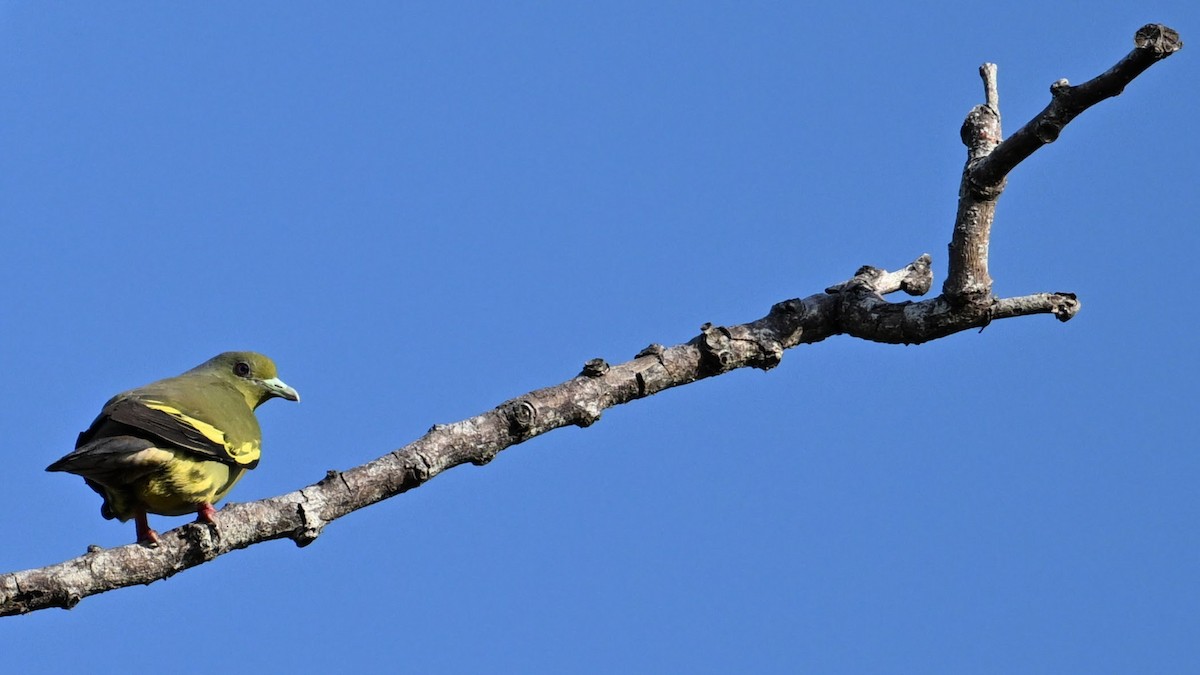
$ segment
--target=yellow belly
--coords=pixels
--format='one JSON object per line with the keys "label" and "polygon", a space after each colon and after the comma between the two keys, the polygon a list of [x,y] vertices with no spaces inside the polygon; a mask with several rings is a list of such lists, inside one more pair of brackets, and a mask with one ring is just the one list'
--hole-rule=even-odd
{"label": "yellow belly", "polygon": [[[150,513],[172,516],[194,513],[201,504],[214,504],[224,497],[245,472],[244,469],[231,467],[223,463],[198,459],[187,453],[179,451],[168,451],[172,457],[160,463],[159,468],[118,489],[108,488],[108,501],[113,514],[122,521],[132,518],[140,507]],[[163,449],[154,449],[162,454]]]}

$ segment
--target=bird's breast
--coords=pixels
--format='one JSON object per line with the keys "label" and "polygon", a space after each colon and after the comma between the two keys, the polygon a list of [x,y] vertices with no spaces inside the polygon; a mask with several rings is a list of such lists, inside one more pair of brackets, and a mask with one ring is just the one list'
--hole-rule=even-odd
{"label": "bird's breast", "polygon": [[146,477],[143,486],[135,491],[149,512],[164,515],[184,515],[195,511],[200,504],[211,504],[223,498],[244,473],[244,469],[232,467],[224,463],[193,458],[184,452],[176,451],[173,459],[165,464],[162,469]]}

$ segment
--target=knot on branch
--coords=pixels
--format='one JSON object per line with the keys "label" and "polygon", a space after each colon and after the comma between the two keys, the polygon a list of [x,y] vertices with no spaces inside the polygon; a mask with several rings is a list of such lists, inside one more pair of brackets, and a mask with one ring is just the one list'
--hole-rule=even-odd
{"label": "knot on branch", "polygon": [[82,599],[82,596],[76,592],[72,591],[66,591],[62,600],[62,607],[69,610],[77,606]]}
{"label": "knot on branch", "polygon": [[[773,305],[770,310],[771,314],[789,315],[795,317],[802,318],[807,315],[808,308],[803,299],[797,298],[780,302]],[[827,293],[833,293],[829,286],[825,291]]]}
{"label": "knot on branch", "polygon": [[301,491],[302,501],[297,504],[297,510],[301,525],[291,537],[297,546],[302,548],[310,544],[318,538],[327,522],[321,515],[325,502],[323,495],[317,491],[311,491],[307,488]]}
{"label": "knot on branch", "polygon": [[22,589],[18,586],[12,594],[0,594],[0,603],[5,609],[0,616],[5,616],[24,613],[32,608],[36,609],[42,607],[59,607],[65,609],[71,609],[78,605],[83,596],[73,589],[66,587],[42,589]]}
{"label": "knot on branch", "polygon": [[1035,137],[1043,144],[1049,144],[1055,142],[1062,133],[1063,125],[1052,119],[1046,119],[1036,124],[1032,130]]}
{"label": "knot on branch", "polygon": [[868,288],[874,290],[878,282],[886,273],[883,269],[868,265],[863,265],[856,271],[854,276],[851,281],[851,288]]}
{"label": "knot on branch", "polygon": [[905,270],[905,274],[900,283],[900,289],[907,294],[913,296],[922,296],[929,292],[933,284],[932,261],[929,254],[923,254],[918,259],[908,265]]}
{"label": "knot on branch", "polygon": [[530,434],[537,419],[537,411],[534,405],[526,400],[513,400],[500,406],[499,411],[507,423],[509,431],[515,436],[521,438],[526,437]]}
{"label": "knot on branch", "polygon": [[701,326],[699,340],[702,367],[705,372],[711,374],[719,373],[728,370],[732,360],[731,335],[728,329],[722,326],[715,326],[711,323],[706,323]]}
{"label": "knot on branch", "polygon": [[764,371],[769,370],[777,366],[781,363],[784,350],[783,345],[778,341],[772,338],[766,337],[760,337],[754,341],[758,345],[760,356],[751,362],[752,366]]}
{"label": "knot on branch", "polygon": [[[1054,103],[1026,126],[1042,145],[1053,143],[1058,139],[1066,125],[1078,114],[1078,106],[1074,100],[1077,88],[1072,86],[1067,78],[1061,78],[1050,85],[1050,92]],[[1118,87],[1112,95],[1118,95],[1123,87]]]}
{"label": "knot on branch", "polygon": [[1000,120],[998,112],[988,105],[977,105],[968,114],[960,130],[960,136],[963,143],[968,148],[969,158],[974,159],[985,156],[991,152],[1002,139]]}
{"label": "knot on branch", "polygon": [[593,401],[589,403],[581,406],[575,411],[575,416],[574,424],[581,428],[586,428],[594,424],[601,419],[602,411]]}
{"label": "knot on branch", "polygon": [[187,544],[184,550],[184,558],[190,565],[211,560],[218,555],[218,545],[221,538],[221,534],[216,523],[192,522],[176,530],[178,538]]}
{"label": "knot on branch", "polygon": [[661,365],[664,360],[665,349],[663,345],[656,343],[652,343],[638,352],[635,356],[635,358],[640,358],[646,356],[655,356]]}
{"label": "knot on branch", "polygon": [[1139,29],[1135,34],[1134,41],[1137,49],[1150,52],[1156,60],[1164,58],[1181,49],[1183,45],[1178,32],[1162,24],[1147,24]]}
{"label": "knot on branch", "polygon": [[434,474],[433,464],[427,456],[419,450],[411,450],[406,452],[400,450],[391,454],[403,462],[403,484],[409,486],[421,485],[430,479]]}
{"label": "knot on branch", "polygon": [[609,371],[610,367],[604,359],[599,358],[595,358],[585,362],[580,375],[592,378],[604,376]]}
{"label": "knot on branch", "polygon": [[701,327],[702,333],[697,340],[701,356],[701,366],[706,375],[716,374],[746,365],[763,370],[768,370],[776,366],[781,362],[784,348],[774,331],[767,329],[753,330],[744,324],[730,327],[717,326],[707,323]]}

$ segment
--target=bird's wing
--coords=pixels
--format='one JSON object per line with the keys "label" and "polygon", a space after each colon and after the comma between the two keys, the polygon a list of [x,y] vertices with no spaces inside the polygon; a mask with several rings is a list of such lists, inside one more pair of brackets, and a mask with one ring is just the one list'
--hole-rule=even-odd
{"label": "bird's wing", "polygon": [[156,448],[154,440],[126,435],[103,437],[81,445],[72,452],[47,467],[47,471],[64,471],[81,475],[102,484],[125,484],[133,482],[166,464],[174,455],[169,451]]}
{"label": "bird's wing", "polygon": [[149,434],[170,444],[205,458],[241,468],[252,469],[258,464],[260,449],[257,439],[236,442],[217,426],[187,413],[168,403],[147,398],[119,397],[104,408],[102,417],[117,423]]}

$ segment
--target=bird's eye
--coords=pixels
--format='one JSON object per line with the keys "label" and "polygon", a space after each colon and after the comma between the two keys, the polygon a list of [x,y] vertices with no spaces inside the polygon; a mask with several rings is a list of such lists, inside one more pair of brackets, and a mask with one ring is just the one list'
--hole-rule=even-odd
{"label": "bird's eye", "polygon": [[234,365],[233,370],[234,374],[240,377],[246,377],[250,375],[251,369],[249,364],[243,361],[239,361]]}

